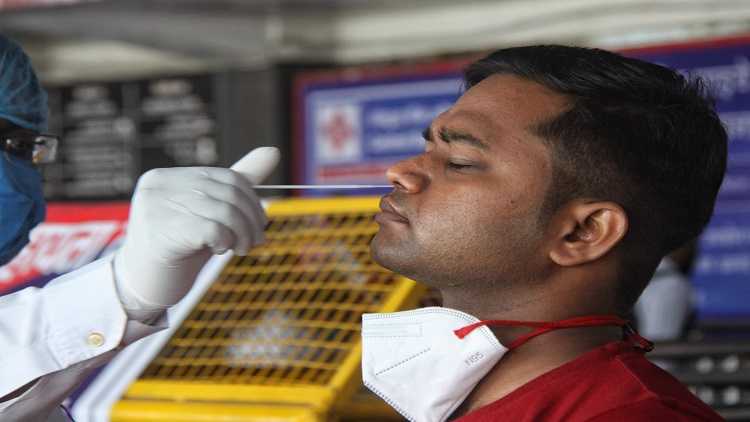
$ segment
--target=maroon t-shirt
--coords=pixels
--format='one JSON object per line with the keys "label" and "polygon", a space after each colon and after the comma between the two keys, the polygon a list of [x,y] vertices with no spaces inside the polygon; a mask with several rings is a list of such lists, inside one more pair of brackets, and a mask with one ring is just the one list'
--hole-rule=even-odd
{"label": "maroon t-shirt", "polygon": [[591,351],[529,382],[501,399],[454,420],[454,422],[493,422],[502,421],[525,422],[556,421],[591,421],[598,422],[639,421],[670,422],[693,421],[723,421],[721,417],[691,393],[675,378],[646,359],[642,350],[627,342],[621,341],[607,344]]}

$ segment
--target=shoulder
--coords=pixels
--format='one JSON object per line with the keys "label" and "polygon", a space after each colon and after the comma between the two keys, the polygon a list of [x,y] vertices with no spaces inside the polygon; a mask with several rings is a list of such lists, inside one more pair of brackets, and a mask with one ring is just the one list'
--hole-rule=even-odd
{"label": "shoulder", "polygon": [[618,407],[613,408],[588,419],[587,422],[623,422],[636,420],[646,422],[650,421],[659,422],[663,421],[686,422],[691,422],[706,421],[704,422],[724,421],[719,415],[709,409],[682,402],[670,400],[665,400],[657,398],[648,398],[636,402],[628,403]]}
{"label": "shoulder", "polygon": [[461,418],[460,422],[508,420],[528,422],[551,421],[589,421],[594,422],[617,421],[722,421],[719,416],[690,392],[676,379],[647,360],[642,352],[624,342],[613,342],[590,352],[533,380],[502,398]]}
{"label": "shoulder", "polygon": [[[716,412],[690,392],[682,383],[673,376],[646,359],[644,355],[639,353],[622,353],[617,359],[623,379],[627,379],[630,384],[634,386],[638,393],[629,396],[629,400],[623,401],[621,406],[614,406],[611,411],[615,415],[621,413],[625,414],[629,412],[644,415],[644,420],[704,421],[719,421],[723,420]],[[652,414],[657,416],[645,417]],[[663,415],[662,419],[655,418]]]}

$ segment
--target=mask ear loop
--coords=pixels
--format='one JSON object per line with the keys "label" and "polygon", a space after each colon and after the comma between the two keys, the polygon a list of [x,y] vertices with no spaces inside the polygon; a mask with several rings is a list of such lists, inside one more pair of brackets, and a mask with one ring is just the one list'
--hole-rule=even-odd
{"label": "mask ear loop", "polygon": [[536,336],[558,329],[600,326],[618,326],[623,327],[628,337],[633,339],[637,345],[647,351],[649,351],[653,348],[653,344],[639,335],[629,325],[628,321],[613,315],[595,315],[591,316],[576,317],[559,321],[545,322],[529,321],[507,320],[483,320],[455,330],[454,334],[461,340],[477,328],[481,326],[520,326],[524,327],[535,328],[532,332],[523,335],[514,340],[508,347],[511,350],[517,348]]}
{"label": "mask ear loop", "polygon": [[629,322],[623,327],[625,339],[630,341],[634,346],[643,350],[646,352],[651,352],[654,348],[654,343],[647,339],[641,336]]}

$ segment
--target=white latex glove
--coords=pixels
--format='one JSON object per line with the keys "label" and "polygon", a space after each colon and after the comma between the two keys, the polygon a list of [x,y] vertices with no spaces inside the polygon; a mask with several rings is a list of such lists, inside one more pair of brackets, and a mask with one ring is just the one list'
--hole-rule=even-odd
{"label": "white latex glove", "polygon": [[176,303],[189,291],[198,273],[212,255],[232,250],[239,255],[245,255],[253,247],[264,241],[264,229],[267,223],[267,218],[260,202],[253,189],[253,185],[261,183],[276,167],[281,155],[276,147],[264,147],[253,150],[230,168],[194,167],[154,169],[139,178],[132,200],[128,228],[124,244],[116,254],[114,264],[120,295],[130,296],[123,303],[127,304],[135,299],[141,311],[163,309]]}

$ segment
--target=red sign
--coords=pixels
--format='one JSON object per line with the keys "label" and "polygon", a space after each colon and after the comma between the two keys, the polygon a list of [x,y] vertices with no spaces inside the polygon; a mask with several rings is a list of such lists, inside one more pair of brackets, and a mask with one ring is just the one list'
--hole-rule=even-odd
{"label": "red sign", "polygon": [[124,233],[127,222],[129,203],[118,202],[101,204],[48,204],[46,221],[33,230],[31,234],[31,242],[8,264],[0,268],[0,293],[28,284],[37,284],[80,267],[108,253],[119,245],[118,241]]}

